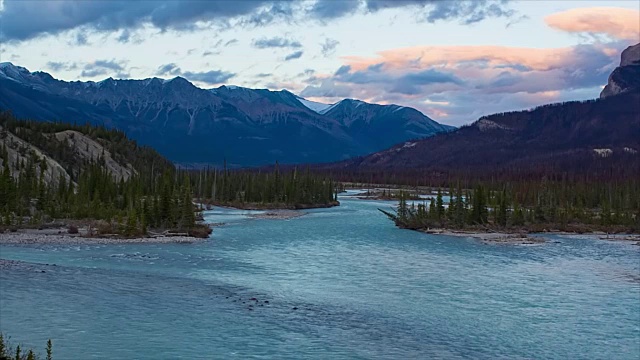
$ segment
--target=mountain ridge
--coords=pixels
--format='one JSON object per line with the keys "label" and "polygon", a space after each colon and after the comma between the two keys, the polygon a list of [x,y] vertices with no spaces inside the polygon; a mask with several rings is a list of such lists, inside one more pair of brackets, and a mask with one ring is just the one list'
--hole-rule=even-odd
{"label": "mountain ridge", "polygon": [[[300,97],[286,90],[252,89],[225,85],[212,89],[201,89],[180,76],[170,79],[151,78],[140,80],[117,80],[108,78],[98,82],[64,81],[56,79],[46,72],[30,72],[26,68],[3,62],[0,66],[0,108],[10,110],[19,117],[45,121],[57,120],[82,123],[86,121],[120,129],[143,144],[152,146],[173,161],[179,163],[203,163],[221,165],[226,160],[233,166],[252,166],[273,163],[302,163],[336,161],[384,149],[400,141],[418,137],[427,137],[440,132],[450,131],[452,127],[438,123],[416,110],[406,118],[401,114],[383,110],[398,106],[369,104],[365,107],[351,106],[358,111],[385,113],[378,116],[362,115],[362,119],[375,117],[375,124],[369,132],[366,128],[370,123],[360,121],[355,128],[341,118],[337,119],[325,112],[316,112],[300,101]],[[378,132],[380,128],[393,130],[386,134]]]}
{"label": "mountain ridge", "polygon": [[627,49],[621,59],[621,67],[616,68],[610,77],[617,85],[616,91],[603,91],[604,96],[597,99],[544,105],[531,109],[483,116],[473,123],[462,127],[454,131],[415,141],[402,142],[383,151],[333,164],[324,164],[318,167],[326,170],[350,172],[419,172],[423,174],[469,173],[487,175],[507,172],[549,174],[558,173],[587,174],[591,171],[606,172],[616,171],[622,177],[638,173],[640,169],[640,87],[634,85],[640,78],[634,74],[640,67],[640,44]]}

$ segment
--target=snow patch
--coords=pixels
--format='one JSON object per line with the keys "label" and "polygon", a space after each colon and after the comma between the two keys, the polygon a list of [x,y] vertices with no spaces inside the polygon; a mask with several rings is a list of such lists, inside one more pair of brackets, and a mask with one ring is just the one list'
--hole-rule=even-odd
{"label": "snow patch", "polygon": [[396,106],[396,108],[391,112],[396,112],[405,108],[404,106]]}
{"label": "snow patch", "polygon": [[613,155],[613,150],[608,148],[602,148],[600,149],[593,149],[594,153],[598,156],[605,158],[610,156]]}
{"label": "snow patch", "polygon": [[317,113],[323,114],[325,112],[331,107],[334,105],[330,104],[326,104],[318,102],[307,100],[301,97],[296,97],[298,101],[302,103],[304,106]]}
{"label": "snow patch", "polygon": [[341,100],[341,101],[335,103],[322,110],[318,111],[318,113],[323,114],[325,114],[335,107],[343,101],[345,100]]}
{"label": "snow patch", "polygon": [[20,83],[25,81],[24,75],[32,75],[27,69],[23,67],[17,66],[10,62],[2,62],[0,65],[0,77],[6,78],[14,81]]}

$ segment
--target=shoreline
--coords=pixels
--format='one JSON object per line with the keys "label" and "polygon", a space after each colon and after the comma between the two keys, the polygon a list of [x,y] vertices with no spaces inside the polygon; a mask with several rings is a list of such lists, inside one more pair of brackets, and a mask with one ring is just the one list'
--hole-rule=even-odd
{"label": "shoreline", "polygon": [[228,208],[243,210],[298,210],[315,209],[328,208],[340,206],[340,201],[334,201],[326,204],[295,204],[273,203],[266,204],[256,203],[220,203],[216,202],[212,203],[203,203],[206,210],[210,210],[208,206]]}
{"label": "shoreline", "polygon": [[600,240],[616,241],[635,242],[632,244],[640,246],[640,234],[608,234],[601,232],[582,233],[561,231],[537,232],[486,232],[466,230],[454,230],[438,228],[439,229],[417,229],[416,231],[428,234],[437,235],[442,235],[467,238],[473,238],[479,240],[484,243],[501,244],[531,245],[544,243],[550,241],[544,235],[560,235],[578,238],[586,238]]}
{"label": "shoreline", "polygon": [[254,214],[248,215],[249,218],[258,219],[281,220],[285,220],[297,218],[307,215],[309,213],[303,211],[295,210],[285,210],[279,209],[277,210],[271,210],[261,214]]}
{"label": "shoreline", "polygon": [[31,245],[35,244],[72,245],[111,244],[167,244],[171,243],[178,244],[189,244],[207,241],[209,238],[198,238],[189,236],[179,235],[154,236],[150,237],[133,237],[129,238],[123,237],[94,237],[77,234],[68,234],[66,228],[58,229],[45,229],[41,230],[25,229],[19,230],[15,232],[8,232],[0,233],[0,245]]}

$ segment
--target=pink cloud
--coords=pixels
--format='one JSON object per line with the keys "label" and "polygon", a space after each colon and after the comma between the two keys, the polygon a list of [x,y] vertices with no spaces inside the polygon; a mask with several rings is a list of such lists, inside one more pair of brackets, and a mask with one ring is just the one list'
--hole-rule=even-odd
{"label": "pink cloud", "polygon": [[[415,107],[434,119],[457,125],[475,120],[480,116],[496,112],[521,109],[552,102],[597,97],[601,86],[606,83],[608,75],[618,63],[620,51],[628,45],[626,41],[610,43],[583,44],[560,48],[519,48],[500,46],[422,46],[385,50],[371,57],[343,57],[346,67],[342,67],[333,74],[319,74],[315,82],[308,82],[302,96],[312,96],[316,101],[333,102],[343,96],[379,103],[391,103]],[[416,82],[412,88],[402,79],[422,79],[420,75],[445,73],[461,81],[432,81]]]}
{"label": "pink cloud", "polygon": [[613,38],[636,42],[640,41],[640,11],[629,9],[609,7],[591,7],[589,8],[576,8],[550,15],[545,18],[546,25],[559,30],[575,33],[590,33],[605,34]]}
{"label": "pink cloud", "polygon": [[[395,49],[378,52],[378,56],[369,58],[350,56],[341,58],[354,70],[364,70],[370,66],[382,63],[385,70],[402,70],[430,68],[434,67],[448,69],[458,69],[468,62],[485,62],[489,67],[512,66],[526,67],[532,70],[545,71],[553,69],[567,67],[574,55],[575,47],[555,48],[526,48],[499,46],[417,46]],[[614,46],[598,45],[601,51],[607,54],[615,54],[619,52]]]}

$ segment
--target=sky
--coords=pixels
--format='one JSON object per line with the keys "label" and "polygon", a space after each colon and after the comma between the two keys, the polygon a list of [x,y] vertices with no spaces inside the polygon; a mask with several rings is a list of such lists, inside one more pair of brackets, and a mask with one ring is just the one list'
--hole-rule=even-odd
{"label": "sky", "polygon": [[492,113],[531,108],[546,103],[597,98],[610,73],[619,63],[621,50],[640,41],[640,0],[620,1],[394,0],[226,1],[104,0],[86,1],[0,0],[0,62],[8,61],[34,71],[45,71],[62,80],[98,81],[109,77],[127,79],[184,77],[203,89],[227,84],[255,88],[286,89],[313,101],[333,103],[344,98],[352,98],[374,103],[412,106],[440,123],[460,126]]}

